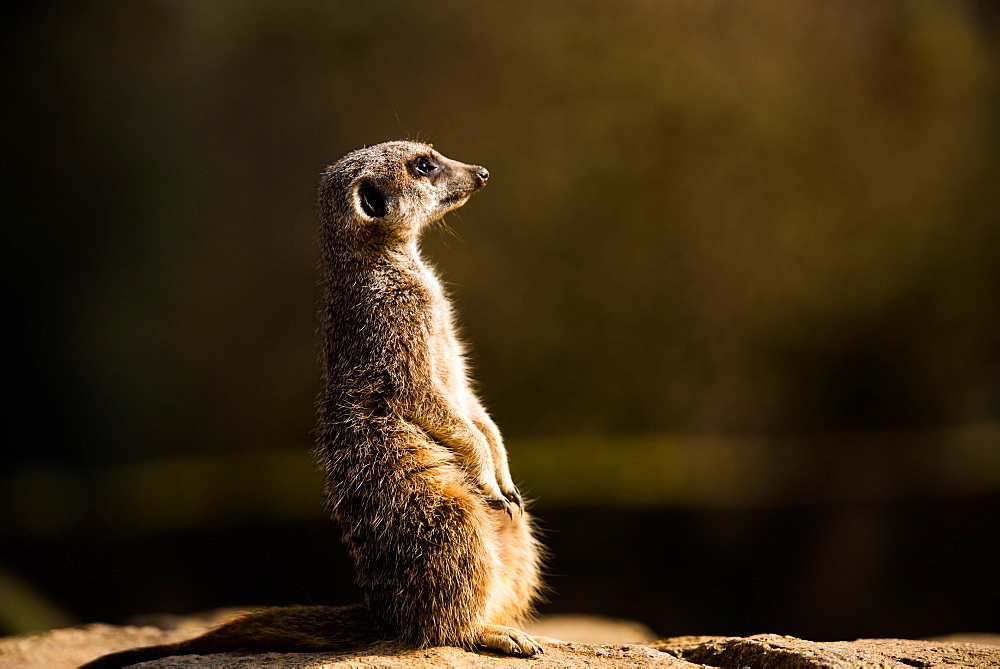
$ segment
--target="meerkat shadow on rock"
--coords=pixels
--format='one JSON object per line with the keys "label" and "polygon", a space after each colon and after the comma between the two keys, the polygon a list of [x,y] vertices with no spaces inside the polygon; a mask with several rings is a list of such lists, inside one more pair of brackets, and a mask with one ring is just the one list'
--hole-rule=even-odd
{"label": "meerkat shadow on rock", "polygon": [[448,159],[426,144],[395,140],[348,153],[324,172],[319,187],[324,296],[322,305],[324,390],[319,400],[317,458],[325,470],[327,498],[352,560],[364,603],[350,606],[297,606],[266,609],[246,614],[188,641],[128,650],[100,657],[84,667],[116,667],[173,655],[255,649],[270,651],[357,651],[381,640],[397,640],[415,647],[450,645],[527,657],[543,651],[539,643],[514,626],[529,616],[540,589],[539,549],[521,496],[512,481],[500,432],[472,390],[449,302],[438,278],[418,252],[421,230],[462,205],[488,181],[488,170]]}

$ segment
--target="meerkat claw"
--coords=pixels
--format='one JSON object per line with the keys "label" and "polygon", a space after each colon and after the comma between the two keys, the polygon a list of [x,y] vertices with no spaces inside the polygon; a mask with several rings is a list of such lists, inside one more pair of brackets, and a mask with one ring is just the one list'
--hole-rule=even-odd
{"label": "meerkat claw", "polygon": [[522,498],[518,490],[515,488],[509,492],[504,493],[507,500],[511,502],[517,506],[520,515],[523,515],[524,509],[524,503]]}
{"label": "meerkat claw", "polygon": [[504,502],[503,509],[510,519],[513,520],[513,511],[511,503],[505,499]]}
{"label": "meerkat claw", "polygon": [[511,509],[511,503],[505,498],[486,498],[487,505],[494,510],[503,510],[512,519],[513,517]]}

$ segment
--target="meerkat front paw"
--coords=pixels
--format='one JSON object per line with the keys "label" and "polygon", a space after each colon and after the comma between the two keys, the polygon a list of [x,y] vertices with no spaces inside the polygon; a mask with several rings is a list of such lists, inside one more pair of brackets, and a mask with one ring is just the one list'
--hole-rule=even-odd
{"label": "meerkat front paw", "polygon": [[516,507],[519,513],[523,516],[524,508],[524,502],[517,487],[513,482],[507,465],[506,456],[504,455],[500,458],[495,460],[496,466],[496,477],[499,487],[505,498],[511,505]]}
{"label": "meerkat front paw", "polygon": [[504,495],[493,497],[487,495],[486,500],[487,505],[496,510],[502,510],[513,520],[514,504]]}
{"label": "meerkat front paw", "polygon": [[484,624],[478,627],[475,638],[476,645],[486,649],[510,655],[525,657],[530,657],[540,653],[544,653],[544,648],[529,635],[518,629],[512,627]]}
{"label": "meerkat front paw", "polygon": [[501,491],[506,499],[511,505],[516,506],[520,514],[523,515],[524,509],[524,502],[516,486],[512,482],[508,485],[501,485]]}
{"label": "meerkat front paw", "polygon": [[501,487],[498,483],[496,478],[490,474],[482,471],[477,477],[477,483],[481,493],[483,494],[486,502],[491,508],[498,510],[503,510],[509,517],[513,518],[513,510],[515,502]]}

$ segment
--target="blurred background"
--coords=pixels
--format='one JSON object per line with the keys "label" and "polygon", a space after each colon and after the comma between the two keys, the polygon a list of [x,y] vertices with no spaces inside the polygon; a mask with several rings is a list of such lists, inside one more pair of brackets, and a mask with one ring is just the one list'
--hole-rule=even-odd
{"label": "blurred background", "polygon": [[338,533],[321,506],[321,481],[310,460],[318,368],[315,186],[322,168],[358,146],[404,137],[430,141],[448,157],[488,166],[491,185],[446,221],[456,234],[429,230],[423,247],[451,287],[484,397],[509,442],[512,469],[545,529],[553,594],[542,612],[594,613],[638,619],[662,635],[780,633],[819,639],[1000,630],[996,552],[1000,497],[1000,11],[989,2],[717,1],[699,0],[541,3],[86,0],[29,3],[3,21],[7,70],[4,279],[9,390],[0,484],[0,633],[234,605],[350,602],[358,597]]}

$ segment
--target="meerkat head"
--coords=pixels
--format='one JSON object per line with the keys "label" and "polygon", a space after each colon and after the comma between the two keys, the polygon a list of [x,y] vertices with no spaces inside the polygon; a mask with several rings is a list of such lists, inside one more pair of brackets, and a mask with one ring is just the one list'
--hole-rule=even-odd
{"label": "meerkat head", "polygon": [[344,234],[352,230],[362,232],[367,231],[406,240],[414,239],[425,226],[464,204],[472,194],[486,184],[489,174],[485,168],[456,161],[445,157],[426,144],[404,141],[393,141],[372,146],[348,154],[327,170],[320,184],[320,205],[326,220]]}

